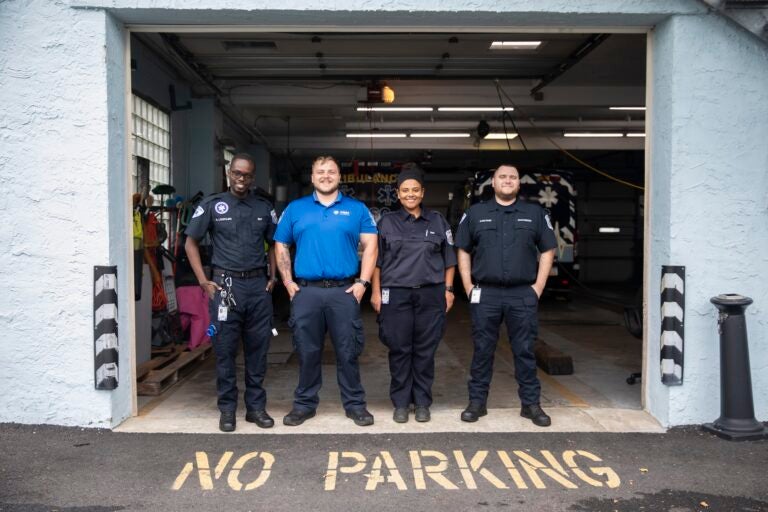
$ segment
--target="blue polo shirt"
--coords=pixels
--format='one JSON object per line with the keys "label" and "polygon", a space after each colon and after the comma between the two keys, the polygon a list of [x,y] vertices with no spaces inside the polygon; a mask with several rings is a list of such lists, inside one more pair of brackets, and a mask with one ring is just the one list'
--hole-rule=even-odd
{"label": "blue polo shirt", "polygon": [[287,206],[280,218],[274,237],[274,241],[289,245],[296,244],[294,271],[297,278],[309,280],[332,279],[341,279],[357,275],[359,268],[358,251],[359,237],[361,233],[377,234],[377,230],[373,217],[364,203],[344,195],[339,192],[335,201],[327,207],[318,201],[316,193],[312,194],[293,201]]}

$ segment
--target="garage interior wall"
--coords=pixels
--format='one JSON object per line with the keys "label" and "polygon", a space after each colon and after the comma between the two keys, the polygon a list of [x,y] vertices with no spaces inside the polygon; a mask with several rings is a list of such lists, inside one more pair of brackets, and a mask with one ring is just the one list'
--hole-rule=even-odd
{"label": "garage interior wall", "polygon": [[[126,146],[118,143],[125,128],[116,100],[126,88],[117,68],[127,40],[103,9],[107,9],[121,23],[253,24],[346,26],[359,28],[361,23],[383,26],[517,27],[657,27],[651,35],[651,110],[648,116],[650,156],[645,205],[650,234],[646,239],[646,407],[665,426],[711,421],[719,414],[719,361],[715,311],[708,298],[722,292],[740,292],[756,299],[747,314],[757,419],[768,419],[768,362],[768,326],[765,313],[768,291],[761,283],[768,270],[768,259],[761,251],[768,239],[766,217],[768,114],[768,53],[764,43],[694,1],[486,1],[394,2],[372,17],[352,1],[337,1],[329,11],[321,11],[315,2],[294,0],[283,6],[292,10],[270,10],[272,2],[201,0],[194,4],[201,10],[182,10],[174,0],[73,0],[66,5],[38,1],[0,3],[0,98],[6,114],[0,122],[0,174],[5,192],[0,203],[8,223],[0,238],[5,249],[0,258],[7,286],[0,303],[0,318],[7,341],[0,346],[0,421],[111,427],[132,413],[127,398],[133,391],[126,356],[133,330],[126,318],[131,297],[128,225],[128,176]],[[93,389],[92,266],[118,265],[121,351],[120,389],[110,392]],[[682,387],[666,388],[658,379],[659,273],[662,264],[687,265],[686,381]],[[223,128],[212,107],[204,123]],[[190,152],[189,168],[197,161]]]}

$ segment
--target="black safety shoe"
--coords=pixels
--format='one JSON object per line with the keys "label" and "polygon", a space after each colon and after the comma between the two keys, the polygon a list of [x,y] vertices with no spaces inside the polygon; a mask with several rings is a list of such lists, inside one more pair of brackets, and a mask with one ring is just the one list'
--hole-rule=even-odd
{"label": "black safety shoe", "polygon": [[542,409],[538,403],[526,406],[522,406],[520,415],[525,418],[531,419],[534,424],[541,427],[547,427],[551,425],[551,419]]}
{"label": "black safety shoe", "polygon": [[315,416],[317,411],[313,410],[304,410],[292,409],[283,419],[283,424],[289,426],[296,426],[301,425],[305,421]]}
{"label": "black safety shoe", "polygon": [[474,403],[470,402],[466,409],[461,413],[461,420],[467,422],[475,422],[481,417],[487,415],[487,409],[484,404]]}
{"label": "black safety shoe", "polygon": [[406,406],[406,408],[395,408],[393,415],[393,420],[398,423],[404,423],[408,422],[409,418],[409,410]]}
{"label": "black safety shoe", "polygon": [[356,425],[361,426],[368,426],[374,424],[374,417],[368,410],[364,408],[357,410],[350,410],[346,411],[346,416],[352,419]]}
{"label": "black safety shoe", "polygon": [[235,430],[236,426],[236,422],[235,411],[225,411],[220,414],[219,428],[223,432],[231,432]]}
{"label": "black safety shoe", "polygon": [[245,420],[248,422],[255,423],[258,427],[263,428],[270,428],[274,425],[274,421],[272,417],[264,410],[260,410],[258,411],[249,411],[246,413]]}
{"label": "black safety shoe", "polygon": [[418,422],[426,422],[430,421],[431,417],[430,411],[428,406],[416,405],[415,408],[415,420]]}

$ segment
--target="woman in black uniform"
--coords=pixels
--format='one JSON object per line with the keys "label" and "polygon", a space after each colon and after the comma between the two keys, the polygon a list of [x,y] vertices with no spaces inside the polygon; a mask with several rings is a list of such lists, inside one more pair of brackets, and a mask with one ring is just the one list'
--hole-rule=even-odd
{"label": "woman in black uniform", "polygon": [[422,422],[430,421],[431,389],[434,379],[434,355],[444,332],[446,313],[452,306],[454,298],[452,284],[457,260],[454,250],[451,229],[444,217],[438,212],[421,207],[424,196],[424,180],[422,171],[414,164],[406,164],[398,177],[397,190],[402,209],[384,215],[378,223],[379,237],[379,255],[373,277],[371,303],[379,315],[379,338],[388,347],[391,377],[390,394],[394,409],[393,420],[399,423],[408,422],[410,405],[414,404],[415,420]]}

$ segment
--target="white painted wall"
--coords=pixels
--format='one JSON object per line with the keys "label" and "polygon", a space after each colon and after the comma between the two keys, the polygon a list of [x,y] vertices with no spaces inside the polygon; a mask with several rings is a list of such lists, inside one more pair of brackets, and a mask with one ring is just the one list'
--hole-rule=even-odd
{"label": "white painted wall", "polygon": [[[116,392],[94,390],[93,317],[93,266],[113,263],[109,252],[123,249],[108,203],[120,192],[120,179],[111,180],[123,170],[119,160],[124,156],[119,125],[123,115],[108,100],[108,70],[120,57],[118,52],[106,52],[105,41],[118,39],[119,33],[102,10],[75,10],[43,0],[0,2],[0,164],[0,207],[5,221],[0,234],[0,267],[4,284],[0,305],[0,391],[0,422],[45,423],[68,425],[111,426],[113,397],[122,402],[127,389],[125,363],[120,366],[121,388]],[[115,94],[120,95],[119,78],[110,73]],[[108,192],[114,183],[114,196]]]}
{"label": "white painted wall", "polygon": [[[643,377],[649,392],[649,409],[666,425],[699,424],[719,417],[719,342],[715,309],[708,299],[720,293],[740,293],[756,300],[747,311],[754,399],[757,419],[768,420],[768,287],[764,284],[768,273],[768,67],[768,46],[756,37],[718,15],[675,16],[655,28],[652,38],[652,82],[653,110],[650,114],[652,169],[649,209],[652,229],[650,275],[646,276],[649,293],[649,372]],[[666,388],[659,379],[659,294],[661,265],[686,265],[686,304],[684,385]]]}

